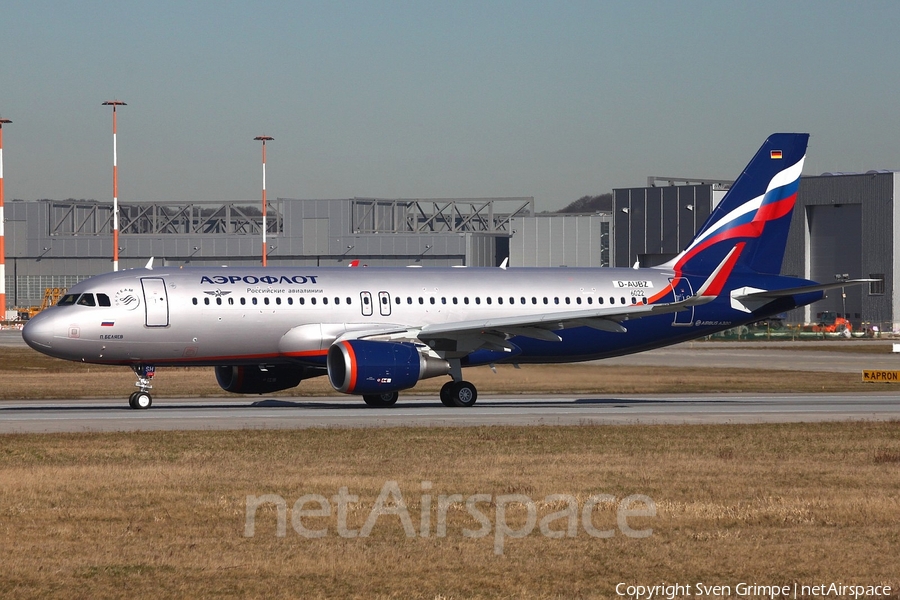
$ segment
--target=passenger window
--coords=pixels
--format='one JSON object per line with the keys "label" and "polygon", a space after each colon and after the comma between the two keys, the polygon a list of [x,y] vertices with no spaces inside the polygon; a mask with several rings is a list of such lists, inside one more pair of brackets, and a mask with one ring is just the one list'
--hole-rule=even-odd
{"label": "passenger window", "polygon": [[[315,305],[316,303],[316,298],[314,297],[312,297],[310,301],[312,305]],[[369,304],[368,299],[367,297],[366,300],[365,304]]]}
{"label": "passenger window", "polygon": [[566,297],[565,299],[565,303],[568,304],[572,303],[571,302],[570,297]]}
{"label": "passenger window", "polygon": [[234,303],[234,299],[233,297],[229,297],[228,299],[228,303],[229,305],[233,305]]}
{"label": "passenger window", "polygon": [[452,299],[452,303],[455,305],[459,304],[458,303],[458,299],[457,297],[453,297]]}
{"label": "passenger window", "polygon": [[532,297],[532,304],[537,304],[537,299],[536,297]]}
{"label": "passenger window", "polygon": [[222,301],[221,297],[217,297],[216,299],[216,303],[217,305],[221,305],[222,303]]}
{"label": "passenger window", "polygon": [[198,303],[198,301],[196,297],[194,298],[192,298],[192,303],[193,305],[197,305]]}
{"label": "passenger window", "polygon": [[490,305],[492,302],[491,296],[490,298],[489,295],[486,299],[486,303]]}
{"label": "passenger window", "polygon": [[293,305],[293,299],[292,297],[288,297],[287,300],[287,304],[289,305]]}
{"label": "passenger window", "polygon": [[265,305],[269,305],[270,301],[269,297],[264,297],[264,303]]}
{"label": "passenger window", "polygon": [[587,298],[587,302],[589,305],[592,304],[592,297],[588,296]]}
{"label": "passenger window", "polygon": [[498,304],[503,304],[503,299],[502,297],[498,297]]}
{"label": "passenger window", "polygon": [[582,299],[579,295],[579,297],[576,297],[576,304],[582,304]]}
{"label": "passenger window", "polygon": [[84,306],[95,306],[94,294],[84,293],[86,294],[82,294],[78,301],[78,304]]}
{"label": "passenger window", "polygon": [[334,299],[334,303],[337,305],[339,305],[340,301],[340,299],[339,297],[335,297]]}
{"label": "passenger window", "polygon": [[604,304],[604,299],[603,297],[599,297],[598,300],[598,304]]}
{"label": "passenger window", "polygon": [[[351,297],[347,297],[346,299],[346,303],[347,305],[351,305],[352,304]],[[399,300],[398,298],[398,302],[399,304]]]}
{"label": "passenger window", "polygon": [[246,305],[246,299],[245,297],[241,297],[240,300],[240,304],[242,305]]}
{"label": "passenger window", "polygon": [[418,299],[418,303],[421,305],[424,304],[424,299],[423,297],[419,297]]}
{"label": "passenger window", "polygon": [[549,301],[547,297],[545,297],[543,298],[543,302],[545,305],[549,304]]}
{"label": "passenger window", "polygon": [[429,300],[430,304],[434,305],[436,302],[435,296],[434,298],[433,296],[429,298]]}
{"label": "passenger window", "polygon": [[105,307],[111,307],[110,297],[106,294],[98,293],[97,298],[98,306]]}
{"label": "passenger window", "polygon": [[412,297],[407,297],[407,304],[409,305],[413,304],[413,302]]}
{"label": "passenger window", "polygon": [[560,297],[554,297],[554,303],[558,305],[560,303],[559,298]]}
{"label": "passenger window", "polygon": [[257,297],[253,297],[251,300],[251,301],[253,305],[257,305],[258,301],[258,299]]}
{"label": "passenger window", "polygon": [[323,304],[327,305],[328,303],[328,299],[327,297],[323,297],[323,301],[322,299]]}
{"label": "passenger window", "polygon": [[468,305],[469,303],[469,299],[468,297],[464,297],[464,304]]}
{"label": "passenger window", "polygon": [[205,297],[204,300],[204,305],[209,305],[210,303],[210,301],[209,297]]}
{"label": "passenger window", "polygon": [[481,302],[480,297],[475,297],[475,303],[478,305],[480,305]]}
{"label": "passenger window", "polygon": [[304,297],[300,297],[298,300],[298,301],[301,306],[305,304],[305,299]]}
{"label": "passenger window", "polygon": [[621,297],[620,300],[621,304],[625,305],[626,301],[624,297]]}
{"label": "passenger window", "polygon": [[281,305],[281,297],[276,297],[275,300],[276,305]]}

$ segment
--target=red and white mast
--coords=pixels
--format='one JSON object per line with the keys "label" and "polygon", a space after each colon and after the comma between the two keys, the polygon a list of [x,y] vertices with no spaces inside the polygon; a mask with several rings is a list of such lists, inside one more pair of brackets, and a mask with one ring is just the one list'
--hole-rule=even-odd
{"label": "red and white mast", "polygon": [[253,140],[262,141],[262,266],[267,267],[267,211],[266,188],[266,141],[273,141],[273,137],[264,135],[255,137]]}
{"label": "red and white mast", "polygon": [[7,307],[6,302],[5,258],[5,226],[4,203],[3,180],[2,140],[2,124],[11,123],[11,120],[0,118],[0,320],[5,320]]}
{"label": "red and white mast", "polygon": [[119,220],[118,203],[117,180],[117,134],[116,111],[117,106],[126,106],[125,102],[115,100],[102,103],[105,106],[112,106],[113,154],[113,270],[118,272],[119,252]]}

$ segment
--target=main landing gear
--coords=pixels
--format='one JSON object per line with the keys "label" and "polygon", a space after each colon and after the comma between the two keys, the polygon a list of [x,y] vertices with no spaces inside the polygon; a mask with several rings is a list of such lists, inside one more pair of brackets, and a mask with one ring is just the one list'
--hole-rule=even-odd
{"label": "main landing gear", "polygon": [[470,407],[474,405],[477,399],[477,391],[474,385],[466,381],[450,381],[443,385],[440,392],[440,400],[445,406],[452,407]]}
{"label": "main landing gear", "polygon": [[152,387],[150,381],[155,374],[155,367],[151,365],[132,365],[132,369],[138,378],[138,382],[134,385],[140,389],[132,393],[129,398],[129,406],[133,409],[148,409],[152,404],[152,397],[149,391]]}
{"label": "main landing gear", "polygon": [[[465,381],[449,381],[441,388],[440,397],[442,404],[449,407],[470,407],[475,404],[477,397],[477,390],[472,383]],[[363,399],[368,406],[374,408],[384,408],[392,406],[397,402],[399,392],[387,392],[382,394],[362,395]],[[141,392],[136,392],[132,398]]]}

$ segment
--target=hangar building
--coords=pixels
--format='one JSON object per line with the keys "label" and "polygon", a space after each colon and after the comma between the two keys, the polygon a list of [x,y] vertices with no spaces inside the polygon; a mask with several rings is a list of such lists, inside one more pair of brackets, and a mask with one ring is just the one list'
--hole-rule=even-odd
{"label": "hangar building", "polygon": [[[729,181],[651,177],[647,187],[614,189],[612,214],[535,214],[533,198],[300,200],[281,198],[269,203],[267,227],[268,261],[271,266],[344,265],[357,258],[366,265],[497,266],[508,257],[510,266],[654,266],[673,258],[687,243],[727,191]],[[863,174],[836,173],[802,178],[782,272],[827,283],[841,277],[871,277],[879,282],[846,288],[846,297],[836,290],[823,301],[786,315],[790,323],[809,323],[825,310],[847,316],[855,326],[876,325],[883,330],[900,330],[900,250],[895,243],[895,232],[900,231],[900,213],[893,199],[900,183],[900,172],[875,171]],[[26,202],[6,202],[7,308],[40,304],[46,288],[70,287],[82,279],[112,270],[111,204],[104,202],[67,200]],[[120,203],[120,268],[142,267],[151,256],[170,265],[259,265],[262,219],[257,202]]]}
{"label": "hangar building", "polygon": [[[385,200],[369,198],[330,200],[298,200],[282,198],[267,203],[268,266],[344,266],[357,259],[365,265],[495,266],[508,257],[511,219],[534,215],[534,198],[510,198]],[[112,270],[111,204],[107,202],[34,200],[6,202],[7,308],[40,304],[46,288],[68,288],[84,278]],[[120,269],[143,267],[151,256],[159,263],[182,265],[260,265],[262,218],[258,202],[120,203]]]}

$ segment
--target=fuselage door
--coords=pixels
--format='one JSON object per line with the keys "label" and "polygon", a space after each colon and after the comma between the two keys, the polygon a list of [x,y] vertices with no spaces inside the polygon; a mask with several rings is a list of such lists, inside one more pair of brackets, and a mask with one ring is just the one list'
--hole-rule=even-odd
{"label": "fuselage door", "polygon": [[[685,278],[671,278],[670,282],[672,286],[674,294],[674,301],[678,302],[687,299],[693,295],[692,287],[689,281]],[[673,326],[692,326],[694,318],[694,306],[688,308],[674,313]]]}
{"label": "fuselage door", "polygon": [[372,316],[373,312],[373,305],[371,292],[364,291],[360,293],[362,316]]}
{"label": "fuselage door", "polygon": [[391,312],[391,298],[389,293],[385,291],[382,291],[378,293],[379,299],[379,304],[380,314],[383,316],[390,316]]}
{"label": "fuselage door", "polygon": [[145,302],[145,324],[149,327],[167,327],[169,324],[169,312],[166,287],[163,278],[141,278],[141,282],[143,290]]}

